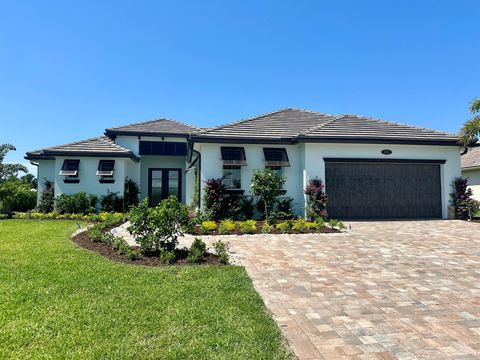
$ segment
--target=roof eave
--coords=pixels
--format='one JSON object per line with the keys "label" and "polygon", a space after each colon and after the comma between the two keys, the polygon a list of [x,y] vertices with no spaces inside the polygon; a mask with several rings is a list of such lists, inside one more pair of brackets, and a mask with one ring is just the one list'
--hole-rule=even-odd
{"label": "roof eave", "polygon": [[164,137],[181,137],[188,138],[190,135],[190,133],[182,132],[157,132],[135,131],[123,130],[105,129],[105,135],[111,138],[119,135],[122,136],[141,136]]}
{"label": "roof eave", "polygon": [[26,156],[23,157],[27,160],[54,160],[54,157],[49,156],[42,154],[36,154],[26,153]]}
{"label": "roof eave", "polygon": [[36,155],[27,153],[24,159],[31,160],[51,160],[55,158],[55,156],[66,156],[95,157],[107,157],[126,158],[130,158],[133,160],[137,161],[138,157],[132,152],[124,153],[111,152],[105,151],[101,152],[99,151],[95,152],[89,151],[53,151],[45,151],[40,154]]}
{"label": "roof eave", "polygon": [[284,137],[272,138],[262,138],[244,137],[210,136],[194,135],[190,137],[191,142],[202,143],[226,143],[249,144],[292,144],[294,139],[289,137],[285,138]]}
{"label": "roof eave", "polygon": [[460,146],[457,139],[443,139],[445,140],[435,139],[392,138],[372,137],[332,137],[310,136],[300,135],[296,138],[298,142],[309,143],[336,143],[381,144],[392,144],[415,145],[426,145],[449,146]]}
{"label": "roof eave", "polygon": [[477,165],[475,166],[461,167],[461,170],[464,171],[471,171],[480,170],[480,165]]}

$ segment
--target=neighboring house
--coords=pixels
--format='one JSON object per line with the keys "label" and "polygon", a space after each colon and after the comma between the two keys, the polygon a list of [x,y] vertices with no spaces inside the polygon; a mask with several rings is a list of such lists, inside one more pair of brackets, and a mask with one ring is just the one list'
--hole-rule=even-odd
{"label": "neighboring house", "polygon": [[461,160],[462,176],[468,179],[468,183],[473,192],[473,196],[476,200],[480,200],[480,147],[475,147],[469,149],[467,153],[461,156]]}
{"label": "neighboring house", "polygon": [[101,196],[111,192],[122,193],[125,179],[130,177],[139,184],[142,197],[149,196],[154,203],[172,194],[177,195],[185,204],[193,201],[196,188],[203,197],[203,183],[210,178],[224,177],[229,193],[249,194],[253,170],[269,167],[286,177],[285,193],[295,200],[295,212],[299,215],[304,214],[305,202],[303,191],[309,180],[318,178],[324,181],[329,198],[328,209],[331,216],[338,218],[392,218],[446,218],[452,181],[460,175],[460,148],[455,135],[442,132],[353,115],[336,116],[298,109],[284,109],[209,129],[200,129],[171,120],[163,119],[107,129],[104,136],[74,143],[28,152],[26,158],[38,164],[39,194],[46,179],[54,181],[56,195],[83,191]]}

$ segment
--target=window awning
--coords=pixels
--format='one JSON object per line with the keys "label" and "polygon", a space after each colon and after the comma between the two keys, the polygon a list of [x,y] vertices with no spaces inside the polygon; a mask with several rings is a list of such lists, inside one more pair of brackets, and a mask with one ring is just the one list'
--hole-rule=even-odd
{"label": "window awning", "polygon": [[287,153],[285,148],[264,148],[265,164],[266,166],[275,167],[289,167],[290,165]]}
{"label": "window awning", "polygon": [[100,159],[98,168],[96,174],[98,176],[113,176],[115,160],[101,160]]}
{"label": "window awning", "polygon": [[234,166],[245,166],[247,165],[244,148],[242,147],[221,147],[221,152],[223,165]]}
{"label": "window awning", "polygon": [[59,174],[59,175],[64,176],[77,176],[79,167],[80,160],[75,160],[65,159],[63,163],[62,168]]}

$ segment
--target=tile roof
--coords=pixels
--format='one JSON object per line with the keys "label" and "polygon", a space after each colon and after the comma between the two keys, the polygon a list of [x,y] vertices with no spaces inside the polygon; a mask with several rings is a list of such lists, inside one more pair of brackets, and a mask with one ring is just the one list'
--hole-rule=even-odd
{"label": "tile roof", "polygon": [[104,132],[109,136],[116,135],[142,135],[146,136],[151,135],[167,135],[186,136],[199,130],[198,128],[170,119],[158,119],[154,120],[146,121],[128,125],[109,128]]}
{"label": "tile roof", "polygon": [[364,137],[371,138],[417,139],[426,140],[450,140],[457,141],[457,135],[408,125],[355,115],[341,115],[334,118],[330,121],[308,130],[303,135],[306,137],[349,137],[360,138]]}
{"label": "tile roof", "polygon": [[468,152],[465,154],[461,156],[461,167],[462,169],[475,168],[479,167],[480,169],[480,146],[477,147],[469,148]]}
{"label": "tile roof", "polygon": [[98,156],[121,157],[130,157],[134,158],[133,152],[117,144],[115,144],[113,140],[105,136],[101,136],[99,137],[93,138],[66,144],[33,151],[26,153],[26,159],[47,159],[53,156]]}
{"label": "tile roof", "polygon": [[230,123],[213,128],[204,130],[196,134],[197,136],[219,137],[252,138],[262,139],[279,138],[291,138],[315,126],[328,122],[332,117],[332,115],[318,113],[290,108],[287,108]]}
{"label": "tile roof", "polygon": [[456,145],[458,139],[456,135],[443,132],[366,117],[354,115],[342,115],[338,116],[293,108],[287,108],[207,129],[201,129],[169,119],[160,119],[105,129],[105,136],[29,152],[25,158],[30,159],[50,158],[56,155],[75,155],[122,156],[134,158],[134,154],[129,150],[114,143],[113,139],[117,135],[159,136],[174,136],[190,138],[194,141],[201,142],[254,142],[263,143],[330,142],[358,142],[371,143],[380,142],[433,144],[444,145]]}
{"label": "tile roof", "polygon": [[327,140],[354,140],[405,141],[440,142],[456,143],[457,135],[443,132],[366,117],[354,115],[342,115],[338,116],[319,113],[302,109],[288,108],[208,129],[203,130],[192,136],[193,139],[202,140],[240,139],[259,141],[271,139],[298,141]]}

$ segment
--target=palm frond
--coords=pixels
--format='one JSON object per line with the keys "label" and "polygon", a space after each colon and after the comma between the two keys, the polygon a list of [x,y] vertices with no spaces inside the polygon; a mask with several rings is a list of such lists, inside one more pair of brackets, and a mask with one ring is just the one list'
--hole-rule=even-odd
{"label": "palm frond", "polygon": [[479,97],[475,97],[469,105],[469,111],[473,114],[480,112],[480,99]]}
{"label": "palm frond", "polygon": [[9,151],[15,151],[16,149],[14,146],[8,143],[4,143],[6,144],[0,144],[0,162],[2,162],[6,155]]}
{"label": "palm frond", "polygon": [[460,131],[459,136],[459,143],[464,146],[468,146],[471,145],[477,141],[477,138],[480,134],[480,115],[476,115],[466,122],[464,124]]}

